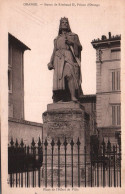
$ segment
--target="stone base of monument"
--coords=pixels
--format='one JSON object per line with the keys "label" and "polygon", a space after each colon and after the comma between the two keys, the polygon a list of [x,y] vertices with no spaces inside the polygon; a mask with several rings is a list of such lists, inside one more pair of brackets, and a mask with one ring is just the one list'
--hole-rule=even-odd
{"label": "stone base of monument", "polygon": [[62,102],[58,103],[48,104],[47,109],[47,111],[43,113],[43,137],[45,140],[46,136],[48,140],[54,138],[52,139],[56,140],[59,138],[61,139],[59,140],[64,140],[65,136],[69,141],[73,138],[74,141],[77,141],[78,137],[80,138],[82,145],[85,145],[85,113],[84,108],[81,104],[73,102]]}
{"label": "stone base of monument", "polygon": [[[84,108],[80,103],[70,102],[58,102],[60,103],[55,103],[47,105],[47,111],[43,113],[43,140],[47,139],[47,144],[45,144],[43,149],[44,157],[43,165],[44,171],[44,178],[51,187],[52,182],[56,186],[65,186],[65,183],[70,186],[71,185],[78,186],[80,181],[84,184],[85,178],[85,152],[84,147],[88,138],[89,134],[89,130],[87,129],[87,125],[86,114]],[[52,143],[52,139],[53,141],[55,143]]]}

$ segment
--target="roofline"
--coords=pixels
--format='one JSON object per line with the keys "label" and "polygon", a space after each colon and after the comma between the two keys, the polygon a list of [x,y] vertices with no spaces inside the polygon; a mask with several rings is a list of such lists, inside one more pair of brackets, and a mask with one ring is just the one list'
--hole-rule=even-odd
{"label": "roofline", "polygon": [[97,49],[98,48],[107,48],[105,47],[111,48],[115,46],[116,47],[120,47],[120,40],[117,40],[115,41],[100,42],[93,42],[95,43],[91,42],[91,43],[93,47],[93,48]]}
{"label": "roofline", "polygon": [[103,41],[105,40],[93,41],[92,40],[91,44],[101,44],[109,42],[118,42],[122,39],[112,40],[106,39],[108,40]]}
{"label": "roofline", "polygon": [[21,124],[34,126],[41,127],[43,127],[43,124],[41,123],[29,121],[26,120],[13,118],[9,117],[8,120],[9,122],[13,122]]}
{"label": "roofline", "polygon": [[12,34],[8,33],[9,42],[11,42],[12,40],[12,42],[16,41],[19,46],[25,51],[26,50],[31,50],[31,49],[18,39],[14,36]]}
{"label": "roofline", "polygon": [[121,36],[120,36],[116,38],[102,40],[98,39],[96,40],[94,40],[90,43],[104,43],[110,41],[111,42],[115,42],[121,40]]}
{"label": "roofline", "polygon": [[109,31],[109,37],[107,38],[104,34],[100,40],[99,38],[97,39],[92,40],[92,42],[91,43],[94,48],[97,48],[101,46],[102,47],[104,47],[108,46],[108,47],[112,45],[117,44],[119,46],[120,46],[121,36],[122,35],[111,36],[111,34]]}

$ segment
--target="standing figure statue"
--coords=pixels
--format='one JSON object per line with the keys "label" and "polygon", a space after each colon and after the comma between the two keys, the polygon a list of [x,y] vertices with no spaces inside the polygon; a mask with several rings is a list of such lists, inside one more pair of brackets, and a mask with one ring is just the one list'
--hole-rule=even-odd
{"label": "standing figure statue", "polygon": [[69,25],[68,18],[63,17],[65,18],[61,18],[60,23],[58,36],[54,39],[54,48],[52,56],[49,64],[48,65],[48,69],[50,70],[54,69],[53,84],[53,100],[54,102],[63,101],[65,102],[70,101],[78,101],[78,100],[83,94],[81,87],[81,80],[82,82],[81,73],[81,53],[82,47],[79,40],[78,35],[74,33],[72,33]]}

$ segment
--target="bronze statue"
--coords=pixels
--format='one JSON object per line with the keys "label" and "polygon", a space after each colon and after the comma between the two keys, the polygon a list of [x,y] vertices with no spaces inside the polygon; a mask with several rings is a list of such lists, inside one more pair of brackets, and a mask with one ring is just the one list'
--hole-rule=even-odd
{"label": "bronze statue", "polygon": [[81,83],[82,79],[81,78],[81,53],[82,47],[79,40],[78,35],[74,33],[72,33],[69,25],[68,18],[63,17],[65,18],[61,18],[58,36],[54,39],[54,48],[52,56],[49,64],[48,65],[48,69],[50,70],[54,69],[53,84],[53,98],[54,102],[63,101],[77,101],[83,93],[82,94]]}

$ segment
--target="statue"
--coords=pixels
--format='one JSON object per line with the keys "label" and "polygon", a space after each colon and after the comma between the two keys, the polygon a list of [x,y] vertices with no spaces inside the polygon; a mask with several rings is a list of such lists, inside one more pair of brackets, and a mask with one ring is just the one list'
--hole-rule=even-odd
{"label": "statue", "polygon": [[74,33],[72,33],[69,25],[68,18],[63,17],[65,18],[61,18],[60,23],[58,36],[54,39],[54,48],[50,63],[48,63],[48,69],[50,70],[54,69],[53,84],[53,100],[54,102],[65,101],[63,102],[72,101],[78,101],[78,100],[83,94],[81,87],[81,80],[82,82],[81,73],[81,53],[82,47],[79,40],[78,35]]}

